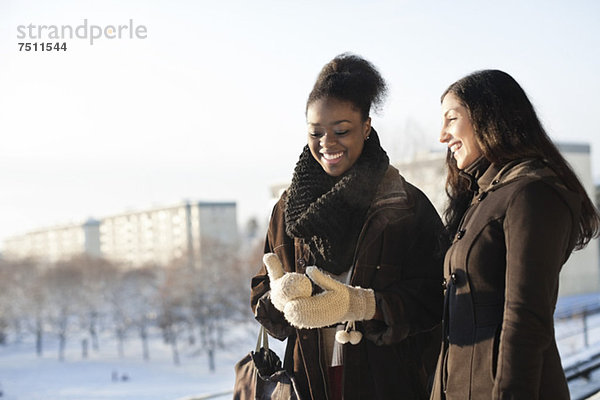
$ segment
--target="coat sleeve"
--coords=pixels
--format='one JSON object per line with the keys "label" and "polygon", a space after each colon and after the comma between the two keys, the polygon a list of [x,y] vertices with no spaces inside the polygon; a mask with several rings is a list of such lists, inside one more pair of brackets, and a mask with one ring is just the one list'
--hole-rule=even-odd
{"label": "coat sleeve", "polygon": [[535,181],[525,185],[515,194],[508,205],[503,225],[506,247],[505,303],[493,394],[493,399],[536,399],[539,392],[543,363],[543,354],[554,341],[553,315],[558,288],[559,272],[570,250],[570,241],[573,219],[570,209],[556,190],[543,181]]}
{"label": "coat sleeve", "polygon": [[365,322],[366,337],[379,345],[388,345],[400,342],[410,336],[432,330],[441,323],[443,298],[443,257],[447,248],[447,241],[441,221],[437,213],[426,197],[422,195],[419,201],[418,212],[391,224],[384,230],[382,238],[380,264],[376,266],[374,277],[370,280],[375,293],[377,309],[381,319]]}
{"label": "coat sleeve", "polygon": [[[257,274],[251,279],[251,307],[254,313],[256,320],[262,324],[268,332],[272,336],[281,340],[285,339],[295,331],[293,327],[286,321],[282,313],[274,307],[270,299],[270,282],[264,263]],[[265,253],[273,252],[277,254],[281,261],[286,271],[291,272],[290,266],[295,265],[293,261],[293,254],[294,250],[293,243],[290,238],[286,235],[283,225],[282,210],[282,201],[280,200],[275,206],[270,220],[265,242]]]}

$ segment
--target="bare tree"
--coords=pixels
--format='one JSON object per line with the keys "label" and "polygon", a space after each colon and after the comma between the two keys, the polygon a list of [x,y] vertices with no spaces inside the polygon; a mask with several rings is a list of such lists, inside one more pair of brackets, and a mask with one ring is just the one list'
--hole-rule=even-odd
{"label": "bare tree", "polygon": [[122,288],[125,292],[127,299],[125,308],[131,322],[131,325],[137,329],[142,343],[143,359],[148,361],[150,357],[148,339],[149,330],[152,324],[156,321],[157,315],[158,292],[156,267],[151,266],[144,267],[128,271],[122,276]]}
{"label": "bare tree", "polygon": [[36,342],[36,353],[38,357],[42,357],[43,353],[44,321],[45,323],[47,308],[47,289],[44,283],[40,270],[34,266],[30,265],[28,278],[24,279],[21,287],[23,291],[23,298],[27,306],[29,316],[28,323],[29,330],[35,332]]}
{"label": "bare tree", "polygon": [[48,321],[56,332],[59,339],[59,360],[64,362],[64,355],[66,346],[66,342],[74,315],[78,314],[78,308],[81,304],[83,275],[82,266],[77,260],[60,261],[53,267],[45,271],[43,278],[48,289],[48,293],[49,316]]}
{"label": "bare tree", "polygon": [[4,328],[0,336],[5,340],[7,331],[11,326],[18,337],[22,328],[36,336],[36,352],[38,356],[42,356],[43,350],[44,323],[46,308],[46,289],[41,278],[41,269],[36,261],[31,259],[4,261],[0,264],[0,325]]}
{"label": "bare tree", "polygon": [[253,320],[253,316],[250,307],[250,298],[251,280],[254,275],[256,275],[262,266],[262,261],[264,253],[264,238],[257,235],[256,236],[248,238],[248,242],[243,246],[244,250],[239,254],[232,266],[234,275],[239,278],[232,282],[233,289],[237,295],[233,300],[236,303],[231,306],[236,310],[235,316],[241,321]]}
{"label": "bare tree", "polygon": [[118,266],[111,262],[105,259],[85,256],[77,257],[77,262],[82,266],[82,301],[80,319],[81,328],[89,334],[93,351],[99,351],[99,341],[98,334],[100,327],[100,320],[109,315],[111,311],[108,294],[111,288],[116,285],[120,276]]}
{"label": "bare tree", "polygon": [[127,303],[129,300],[129,295],[127,291],[127,286],[122,278],[126,274],[122,271],[118,271],[113,282],[108,287],[106,293],[110,316],[110,321],[117,340],[117,349],[119,357],[124,357],[124,344],[127,333],[131,325],[131,320],[129,316]]}
{"label": "bare tree", "polygon": [[8,338],[8,332],[12,321],[19,317],[20,312],[18,305],[22,300],[18,295],[21,278],[18,268],[14,263],[3,261],[0,264],[0,345],[6,345]]}
{"label": "bare tree", "polygon": [[159,302],[158,321],[159,325],[162,330],[164,339],[172,347],[173,360],[176,366],[180,364],[180,360],[178,344],[186,322],[186,297],[189,296],[190,287],[192,284],[189,274],[190,269],[187,262],[174,262],[170,267],[164,270],[158,285],[158,295]]}
{"label": "bare tree", "polygon": [[194,271],[194,276],[190,279],[194,284],[190,292],[189,305],[194,323],[198,326],[201,346],[208,355],[209,371],[215,371],[216,350],[226,347],[226,337],[225,332],[243,315],[248,316],[249,282],[249,276],[236,251],[238,247],[218,239],[204,237],[205,242],[202,266],[199,270]]}

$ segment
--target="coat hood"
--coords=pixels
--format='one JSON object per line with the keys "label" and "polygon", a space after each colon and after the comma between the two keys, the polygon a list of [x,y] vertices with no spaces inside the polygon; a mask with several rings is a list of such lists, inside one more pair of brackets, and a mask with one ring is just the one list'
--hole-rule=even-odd
{"label": "coat hood", "polygon": [[485,192],[492,192],[518,179],[542,180],[551,186],[559,194],[575,215],[578,215],[581,205],[581,199],[579,195],[567,188],[551,167],[543,160],[535,159],[525,159],[510,162],[500,167],[492,163],[477,181],[479,188],[475,198],[479,197]]}

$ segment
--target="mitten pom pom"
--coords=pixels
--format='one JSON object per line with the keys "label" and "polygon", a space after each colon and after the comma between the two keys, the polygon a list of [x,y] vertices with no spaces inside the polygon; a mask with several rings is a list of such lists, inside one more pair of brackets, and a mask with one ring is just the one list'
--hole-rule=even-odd
{"label": "mitten pom pom", "polygon": [[345,330],[339,330],[341,331],[337,331],[335,337],[337,342],[344,344],[348,343],[350,340],[350,333]]}
{"label": "mitten pom pom", "polygon": [[359,331],[354,330],[349,332],[349,340],[352,345],[356,345],[357,344],[361,341],[362,337],[362,333]]}

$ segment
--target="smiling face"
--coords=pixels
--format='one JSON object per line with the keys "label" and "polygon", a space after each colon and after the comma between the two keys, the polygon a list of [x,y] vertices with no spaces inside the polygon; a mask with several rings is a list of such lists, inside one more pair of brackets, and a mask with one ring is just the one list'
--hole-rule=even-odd
{"label": "smiling face", "polygon": [[312,155],[329,176],[340,176],[351,168],[360,156],[364,146],[364,142],[371,131],[370,118],[363,122],[360,111],[350,102],[333,98],[324,98],[312,102],[307,108],[308,144]]}
{"label": "smiling face", "polygon": [[444,96],[442,103],[442,129],[440,135],[440,142],[446,143],[456,161],[458,168],[462,170],[470,165],[481,156],[482,152],[476,139],[473,127],[469,117],[468,111],[454,94],[450,92]]}

